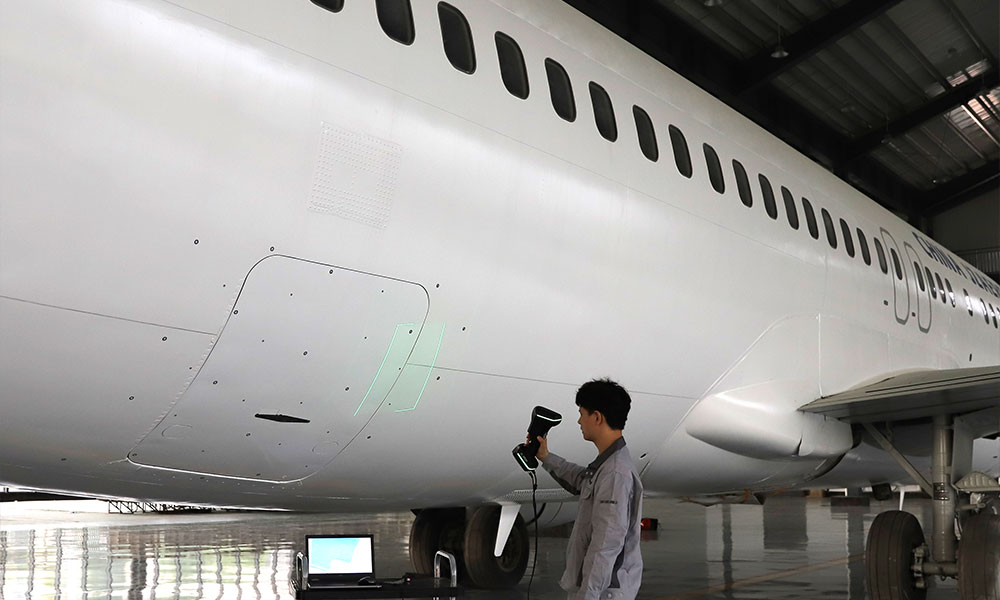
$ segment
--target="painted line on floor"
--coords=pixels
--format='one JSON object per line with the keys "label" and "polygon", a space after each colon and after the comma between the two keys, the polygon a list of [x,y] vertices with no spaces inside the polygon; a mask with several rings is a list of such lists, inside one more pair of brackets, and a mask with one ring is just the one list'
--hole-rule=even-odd
{"label": "painted line on floor", "polygon": [[689,591],[657,598],[654,600],[692,600],[712,593],[730,590],[811,572],[823,570],[865,559],[863,553],[843,558],[805,566],[739,580],[729,584],[720,584],[702,589]]}

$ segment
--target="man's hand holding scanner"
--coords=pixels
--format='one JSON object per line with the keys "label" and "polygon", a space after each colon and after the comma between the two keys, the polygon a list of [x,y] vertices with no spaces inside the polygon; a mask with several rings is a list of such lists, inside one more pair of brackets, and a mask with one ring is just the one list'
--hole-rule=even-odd
{"label": "man's hand holding scanner", "polygon": [[[539,447],[536,453],[536,458],[541,462],[545,462],[549,455],[549,452],[547,446],[547,439],[542,436],[538,436],[537,439],[539,443]],[[528,440],[530,443],[530,438]]]}

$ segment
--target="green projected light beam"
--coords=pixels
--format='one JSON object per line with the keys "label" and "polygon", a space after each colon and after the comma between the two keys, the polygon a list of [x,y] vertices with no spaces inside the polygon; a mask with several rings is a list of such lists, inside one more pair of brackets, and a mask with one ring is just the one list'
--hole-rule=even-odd
{"label": "green projected light beam", "polygon": [[407,327],[416,327],[411,322],[397,325],[385,355],[369,388],[355,412],[353,416],[357,416],[373,390],[386,363],[392,351],[393,346],[395,343],[400,329]]}
{"label": "green projected light beam", "polygon": [[435,353],[430,365],[421,390],[413,406],[409,408],[396,410],[396,413],[412,411],[416,408],[420,401],[429,381],[430,377],[439,355],[442,344],[446,326],[443,324]]}

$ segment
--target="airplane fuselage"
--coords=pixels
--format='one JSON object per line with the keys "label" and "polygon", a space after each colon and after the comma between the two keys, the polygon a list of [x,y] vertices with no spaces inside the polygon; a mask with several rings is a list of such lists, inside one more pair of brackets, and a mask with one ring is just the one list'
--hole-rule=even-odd
{"label": "airplane fuselage", "polygon": [[[476,71],[461,73],[445,58],[436,3],[413,2],[414,42],[405,46],[384,34],[372,3],[350,2],[336,14],[308,2],[105,0],[74,4],[42,0],[30,3],[3,2],[0,48],[0,481],[31,487],[182,502],[309,509],[345,509],[475,504],[513,496],[529,484],[510,456],[536,403],[571,416],[576,386],[609,374],[629,388],[634,404],[624,433],[649,493],[696,494],[794,487],[829,472],[853,445],[850,426],[795,410],[811,400],[904,371],[1000,364],[996,283],[727,107],[561,3],[457,2],[475,39]],[[497,30],[520,43],[531,91],[525,100],[508,93],[498,68]],[[572,123],[555,114],[544,59],[556,60],[570,76],[577,115]],[[552,449],[585,464],[594,452],[568,423],[551,431]],[[608,142],[595,127],[589,82],[608,91],[618,138]],[[647,159],[637,141],[633,105],[649,113],[657,136],[658,161]],[[667,124],[682,131],[694,166],[689,178],[677,168]],[[711,185],[705,143],[721,158],[724,192]],[[742,201],[733,160],[747,171],[753,206]],[[759,174],[773,186],[776,213],[765,203]],[[814,210],[813,236],[803,198]]]}

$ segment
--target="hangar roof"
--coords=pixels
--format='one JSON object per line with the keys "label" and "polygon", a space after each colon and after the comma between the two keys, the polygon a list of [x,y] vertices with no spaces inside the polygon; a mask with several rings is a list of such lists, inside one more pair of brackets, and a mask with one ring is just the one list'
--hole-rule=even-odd
{"label": "hangar roof", "polygon": [[1000,82],[998,78],[1000,2],[977,0],[564,0],[742,113],[913,224],[1000,188]]}

